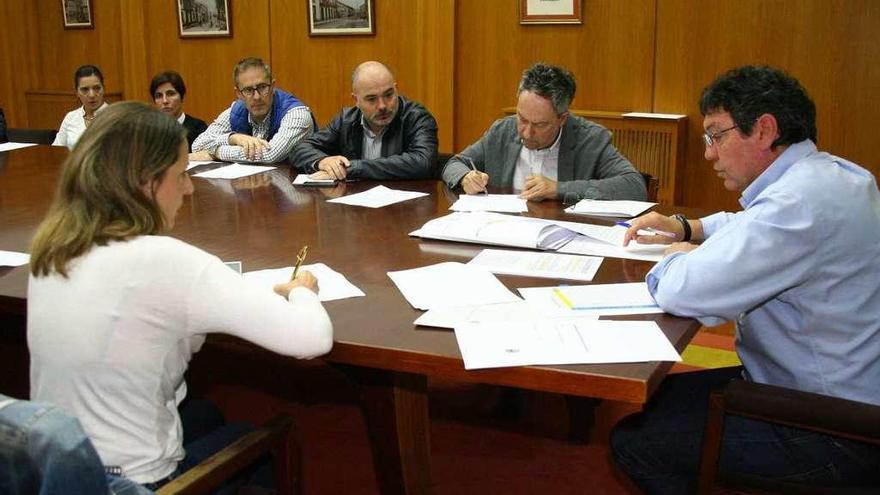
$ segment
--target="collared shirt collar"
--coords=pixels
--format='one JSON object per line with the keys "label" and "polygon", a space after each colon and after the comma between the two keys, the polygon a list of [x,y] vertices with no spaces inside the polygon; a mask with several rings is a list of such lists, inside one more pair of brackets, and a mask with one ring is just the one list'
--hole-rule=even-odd
{"label": "collared shirt collar", "polygon": [[[100,112],[107,108],[110,105],[105,101],[95,112],[96,115]],[[85,116],[85,111],[84,106],[81,105],[79,109],[80,113],[81,112],[82,116]]]}
{"label": "collared shirt collar", "polygon": [[179,124],[183,124],[186,116],[184,112],[181,112],[181,113],[177,120]]}
{"label": "collared shirt collar", "polygon": [[816,145],[809,139],[791,145],[768,166],[743,192],[739,201],[742,207],[745,208],[750,204],[769,186],[775,182],[796,162],[808,156],[817,152]]}
{"label": "collared shirt collar", "polygon": [[381,138],[385,132],[391,124],[391,122],[387,125],[383,127],[379,133],[374,133],[367,122],[362,113],[361,114],[360,123],[363,128],[366,135],[373,139]]}

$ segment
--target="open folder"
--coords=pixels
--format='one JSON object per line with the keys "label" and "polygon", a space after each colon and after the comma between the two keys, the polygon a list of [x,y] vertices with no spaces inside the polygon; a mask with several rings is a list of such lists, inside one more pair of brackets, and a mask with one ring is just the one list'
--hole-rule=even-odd
{"label": "open folder", "polygon": [[486,212],[455,212],[448,215],[431,220],[417,230],[410,233],[411,236],[444,240],[548,250],[559,249],[579,234],[550,221],[534,218]]}

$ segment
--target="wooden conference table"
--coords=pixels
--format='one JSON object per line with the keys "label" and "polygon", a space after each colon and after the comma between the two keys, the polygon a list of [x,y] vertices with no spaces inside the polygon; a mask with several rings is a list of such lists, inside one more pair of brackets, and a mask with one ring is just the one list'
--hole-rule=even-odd
{"label": "wooden conference table", "polygon": [[[370,435],[377,478],[383,493],[430,493],[430,449],[426,385],[428,376],[579,396],[640,405],[647,401],[671,366],[669,362],[602,365],[538,366],[465,371],[454,335],[450,330],[413,326],[413,322],[421,313],[409,305],[385,273],[448,261],[466,262],[484,247],[477,245],[418,239],[407,235],[431,218],[444,215],[457,196],[438,181],[387,182],[388,187],[431,193],[425,197],[376,209],[328,203],[326,199],[375,187],[375,182],[346,183],[333,188],[303,188],[290,185],[294,173],[284,165],[273,171],[237,180],[193,179],[196,193],[184,203],[171,234],[227,260],[241,260],[245,271],[292,265],[301,245],[309,245],[309,262],[322,262],[342,273],[367,296],[325,303],[335,327],[335,343],[332,352],[323,359],[344,369],[361,387],[365,417]],[[0,250],[28,251],[28,242],[48,207],[66,150],[41,146],[0,154]],[[0,268],[0,313],[22,316],[26,310],[27,266],[16,268]],[[642,281],[652,263],[606,257],[593,283]],[[626,317],[655,320],[678,350],[682,351],[700,326],[696,321],[664,314]],[[559,202],[530,203],[529,215],[574,220],[587,218],[564,214]],[[545,279],[499,276],[508,287],[545,286],[555,282]],[[249,346],[226,336],[213,336],[208,344]],[[209,165],[194,169],[194,173],[217,166]],[[249,352],[266,352],[253,347]]]}

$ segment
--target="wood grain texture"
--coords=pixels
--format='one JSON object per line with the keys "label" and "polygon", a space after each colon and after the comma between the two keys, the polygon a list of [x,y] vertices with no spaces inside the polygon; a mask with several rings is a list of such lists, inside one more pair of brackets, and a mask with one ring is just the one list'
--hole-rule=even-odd
{"label": "wood grain texture", "polygon": [[[261,57],[271,64],[271,52],[269,30],[269,0],[231,1],[234,38],[180,38],[175,0],[160,3],[154,0],[149,8],[144,9],[146,69],[131,86],[136,92],[126,97],[152,102],[149,92],[149,82],[154,75],[165,70],[175,70],[181,74],[187,86],[187,94],[184,101],[184,111],[209,123],[236,99],[232,78],[233,67],[238,60],[248,56]],[[285,81],[277,76],[280,87],[284,88]]]}
{"label": "wood grain texture", "polygon": [[574,74],[578,87],[572,108],[595,110],[634,111],[650,111],[652,102],[654,23],[654,2],[650,0],[623,2],[605,0],[584,2],[584,23],[580,25],[518,25],[518,3],[505,0],[489,0],[478,2],[458,2],[455,18],[455,62],[455,150],[460,150],[480,137],[494,120],[502,116],[501,108],[515,105],[517,85],[523,71],[535,62],[542,61],[567,67]]}
{"label": "wood grain texture", "polygon": [[877,119],[873,110],[880,102],[880,8],[880,3],[869,0],[837,1],[815,0],[768,2],[753,0],[715,4],[710,8],[696,0],[658,2],[658,24],[656,74],[655,111],[689,114],[690,119],[686,165],[681,178],[684,204],[715,209],[724,208],[738,210],[738,193],[725,191],[710,164],[703,160],[702,119],[697,106],[701,90],[719,74],[731,68],[746,64],[769,64],[787,71],[801,82],[817,105],[819,148],[860,163],[877,175],[880,170],[880,150],[876,147]]}
{"label": "wood grain texture", "polygon": [[389,66],[395,75],[400,94],[421,103],[434,115],[439,127],[440,151],[450,151],[452,146],[453,78],[454,0],[384,0],[376,3],[375,17],[376,31],[375,36],[336,36],[308,37],[306,1],[272,0],[270,22],[272,59],[279,84],[299,97],[311,107],[321,126],[326,125],[343,107],[352,105],[350,76],[354,68],[363,61],[377,60]]}

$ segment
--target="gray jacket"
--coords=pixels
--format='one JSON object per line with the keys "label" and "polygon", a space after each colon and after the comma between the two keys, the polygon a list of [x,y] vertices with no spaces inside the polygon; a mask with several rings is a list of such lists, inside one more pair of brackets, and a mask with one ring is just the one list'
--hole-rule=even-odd
{"label": "gray jacket", "polygon": [[[626,158],[619,153],[611,142],[611,133],[604,127],[577,116],[570,115],[563,126],[558,159],[558,198],[568,202],[574,202],[582,198],[613,200],[646,200],[646,189],[643,177]],[[516,165],[522,145],[518,135],[515,115],[497,120],[481,138],[460,153],[472,159],[479,170],[488,173],[490,177],[489,186],[511,187]],[[468,165],[454,155],[443,168],[442,178],[450,188],[458,187],[463,177],[471,170]]]}

